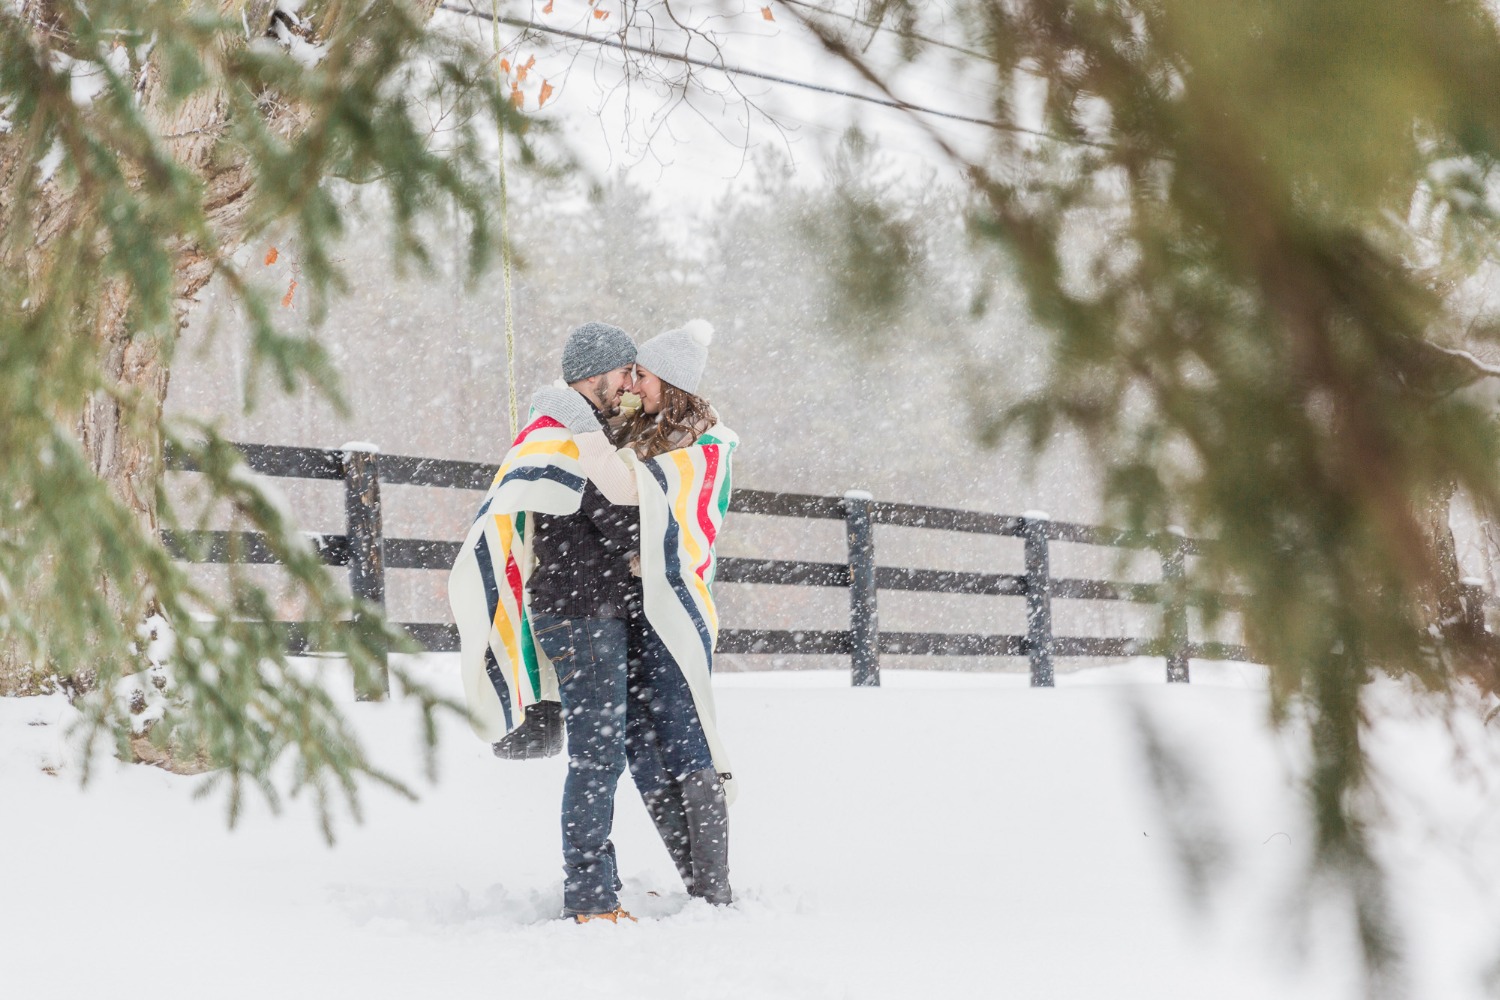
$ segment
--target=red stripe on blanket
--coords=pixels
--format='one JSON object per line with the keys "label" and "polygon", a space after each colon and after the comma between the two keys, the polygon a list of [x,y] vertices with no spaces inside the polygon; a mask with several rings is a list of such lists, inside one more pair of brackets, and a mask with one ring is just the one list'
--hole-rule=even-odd
{"label": "red stripe on blanket", "polygon": [[542,415],[521,431],[513,442],[512,447],[519,445],[534,431],[553,428],[564,428],[563,424],[550,416]]}
{"label": "red stripe on blanket", "polygon": [[[517,564],[512,551],[507,551],[506,556],[505,575],[515,599],[517,608],[524,609],[524,588]],[[518,633],[517,640],[521,638]]]}
{"label": "red stripe on blanket", "polygon": [[719,448],[715,446],[706,446],[703,450],[705,465],[705,477],[698,499],[698,521],[705,537],[708,557],[694,572],[702,579],[706,579],[706,573],[713,561],[713,548],[716,535],[716,531],[709,514],[709,506],[712,499],[719,466]]}

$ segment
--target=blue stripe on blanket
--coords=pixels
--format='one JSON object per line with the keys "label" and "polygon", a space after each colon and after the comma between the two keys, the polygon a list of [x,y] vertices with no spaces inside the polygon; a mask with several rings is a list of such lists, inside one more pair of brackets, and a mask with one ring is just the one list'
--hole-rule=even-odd
{"label": "blue stripe on blanket", "polygon": [[497,693],[502,707],[505,720],[505,726],[507,733],[514,728],[511,704],[506,683],[501,669],[491,647],[487,645],[485,651],[485,667],[486,673]]}
{"label": "blue stripe on blanket", "polygon": [[507,473],[501,483],[501,488],[514,481],[536,481],[542,479],[551,480],[577,492],[582,492],[587,482],[584,478],[570,473],[553,465],[533,465],[515,469]]}
{"label": "blue stripe on blanket", "polygon": [[[712,670],[712,637],[706,624],[682,577],[679,555],[679,529],[675,519],[670,513],[670,498],[664,545],[666,577],[681,604],[688,613],[699,634],[704,647],[706,665]],[[654,460],[645,464],[666,496],[670,494],[666,476]]]}
{"label": "blue stripe on blanket", "polygon": [[[490,625],[492,629],[499,602],[499,591],[493,568],[486,536],[481,533],[476,541],[474,549],[484,586]],[[513,728],[512,711],[508,686],[489,642],[489,635],[487,630],[485,656],[486,672],[496,692],[503,710],[507,732]]]}

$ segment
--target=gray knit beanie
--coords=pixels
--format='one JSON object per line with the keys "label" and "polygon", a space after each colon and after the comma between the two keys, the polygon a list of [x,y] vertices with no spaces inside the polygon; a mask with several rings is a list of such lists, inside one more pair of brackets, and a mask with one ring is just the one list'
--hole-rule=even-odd
{"label": "gray knit beanie", "polygon": [[696,319],[687,323],[680,329],[659,334],[641,345],[635,359],[637,364],[679,389],[695,395],[706,366],[709,345],[712,339],[713,328],[706,320]]}
{"label": "gray knit beanie", "polygon": [[621,328],[609,324],[595,321],[582,324],[571,331],[562,353],[562,379],[569,384],[629,365],[636,360],[637,352],[634,342]]}

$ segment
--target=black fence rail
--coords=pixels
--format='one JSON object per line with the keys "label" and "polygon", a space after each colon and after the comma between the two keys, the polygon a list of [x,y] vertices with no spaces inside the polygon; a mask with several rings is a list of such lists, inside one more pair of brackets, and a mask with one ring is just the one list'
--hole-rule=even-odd
{"label": "black fence rail", "polygon": [[[815,562],[726,557],[719,562],[715,583],[847,588],[850,599],[849,629],[722,629],[717,650],[733,654],[848,655],[855,686],[877,686],[882,655],[1027,656],[1032,686],[1053,686],[1055,657],[1164,657],[1167,682],[1188,682],[1190,659],[1248,660],[1245,648],[1234,644],[1189,641],[1187,602],[1181,586],[1187,557],[1199,553],[1199,542],[1175,535],[1149,536],[1045,519],[876,501],[868,494],[854,490],[841,497],[746,490],[734,491],[729,510],[742,514],[844,521],[848,555],[845,562]],[[385,454],[364,450],[331,450],[239,443],[249,469],[268,476],[341,481],[345,484],[346,534],[313,536],[325,563],[347,569],[353,594],[384,608],[386,569],[449,570],[460,551],[460,541],[384,537],[380,486],[402,485],[483,491],[490,487],[497,465]],[[1024,574],[982,573],[879,566],[875,560],[874,527],[879,525],[1012,537],[1024,542]],[[878,598],[881,590],[1024,597],[1027,609],[1025,635],[881,631],[878,622]],[[1162,628],[1152,637],[1087,637],[1054,635],[1051,602],[1060,599],[1119,601],[1160,606]],[[1128,583],[1052,576],[1049,544],[1056,542],[1155,551],[1162,561],[1160,583]],[[246,532],[163,532],[164,545],[178,558],[203,563],[274,563],[274,557],[262,536]],[[454,624],[398,623],[424,650],[438,652],[458,651],[458,633]],[[313,652],[300,622],[284,622],[289,652]],[[168,451],[168,469],[196,471],[189,455]]]}

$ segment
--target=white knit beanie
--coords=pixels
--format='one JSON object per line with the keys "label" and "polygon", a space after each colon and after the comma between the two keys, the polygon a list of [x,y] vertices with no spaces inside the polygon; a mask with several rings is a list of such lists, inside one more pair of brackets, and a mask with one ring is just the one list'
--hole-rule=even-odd
{"label": "white knit beanie", "polygon": [[709,345],[712,339],[713,328],[706,320],[694,319],[685,324],[682,328],[662,333],[640,345],[636,357],[636,364],[656,375],[664,381],[686,392],[695,394],[706,365]]}

